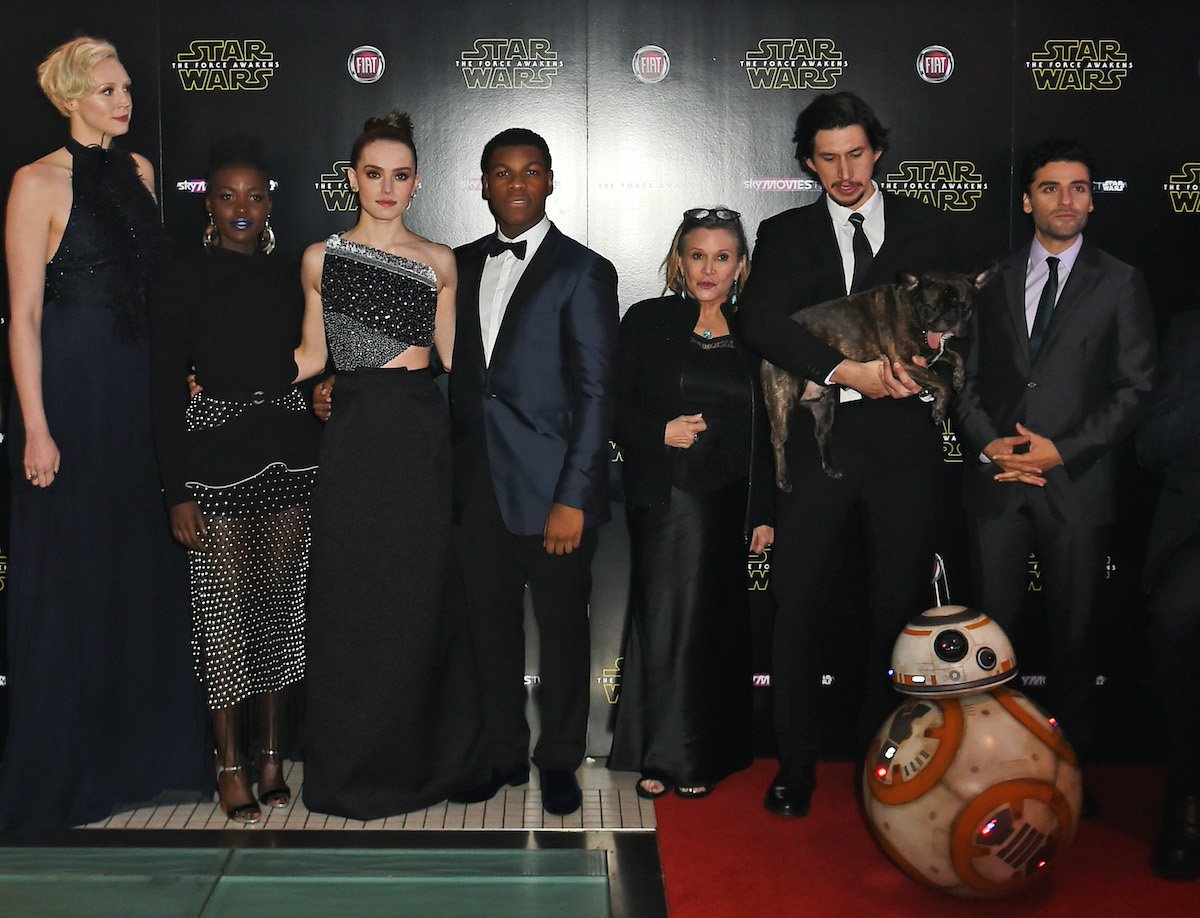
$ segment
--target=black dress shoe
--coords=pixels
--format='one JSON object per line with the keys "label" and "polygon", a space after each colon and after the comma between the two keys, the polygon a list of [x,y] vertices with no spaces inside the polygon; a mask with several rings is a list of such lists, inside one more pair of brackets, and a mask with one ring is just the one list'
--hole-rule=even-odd
{"label": "black dress shoe", "polygon": [[1176,881],[1190,881],[1200,878],[1200,796],[1190,795],[1174,795],[1169,797],[1164,805],[1161,830],[1154,844],[1151,866],[1154,873],[1160,878]]}
{"label": "black dress shoe", "polygon": [[509,771],[494,771],[491,779],[452,796],[448,798],[450,803],[461,804],[471,804],[490,800],[504,785],[517,786],[528,782],[529,776],[529,766],[526,764]]}
{"label": "black dress shoe", "polygon": [[582,797],[580,787],[573,771],[560,768],[539,768],[543,807],[546,812],[555,815],[563,816],[573,813],[581,807]]}
{"label": "black dress shoe", "polygon": [[764,805],[767,810],[780,815],[794,817],[803,817],[809,812],[812,793],[815,786],[815,768],[810,765],[795,769],[781,768],[768,790],[764,799]]}

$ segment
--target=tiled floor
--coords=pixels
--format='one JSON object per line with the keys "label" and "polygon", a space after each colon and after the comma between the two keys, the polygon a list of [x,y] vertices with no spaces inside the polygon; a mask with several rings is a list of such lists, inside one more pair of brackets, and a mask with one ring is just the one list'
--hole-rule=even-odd
{"label": "tiled floor", "polygon": [[535,768],[529,785],[504,789],[488,802],[466,805],[443,802],[425,810],[367,822],[311,812],[305,808],[300,792],[303,781],[303,762],[288,762],[287,780],[293,791],[292,805],[281,809],[263,808],[263,817],[257,824],[247,825],[229,821],[215,803],[145,804],[118,813],[108,819],[85,826],[92,829],[169,829],[320,830],[498,830],[529,829],[559,831],[654,831],[656,824],[653,803],[638,798],[634,791],[635,774],[608,771],[602,763],[588,762],[577,772],[583,793],[583,809],[564,818],[543,812]]}

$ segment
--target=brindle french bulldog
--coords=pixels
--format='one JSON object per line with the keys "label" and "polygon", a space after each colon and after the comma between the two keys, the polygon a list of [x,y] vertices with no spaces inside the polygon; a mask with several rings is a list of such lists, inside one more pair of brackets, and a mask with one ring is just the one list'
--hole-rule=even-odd
{"label": "brindle french bulldog", "polygon": [[[934,420],[940,422],[946,415],[950,394],[949,387],[938,373],[910,362],[919,354],[931,363],[942,358],[953,365],[953,388],[960,391],[965,379],[962,356],[944,347],[945,339],[964,334],[973,310],[975,293],[995,275],[996,267],[974,275],[934,271],[920,276],[901,274],[894,285],[884,285],[806,308],[793,314],[792,319],[850,359],[867,362],[880,358],[903,363],[910,377],[933,396],[931,409]],[[798,402],[813,413],[816,442],[824,471],[831,479],[843,478],[833,461],[830,442],[838,389],[800,378],[763,360],[761,374],[775,460],[777,486],[786,493],[792,490],[784,455],[791,411]]]}

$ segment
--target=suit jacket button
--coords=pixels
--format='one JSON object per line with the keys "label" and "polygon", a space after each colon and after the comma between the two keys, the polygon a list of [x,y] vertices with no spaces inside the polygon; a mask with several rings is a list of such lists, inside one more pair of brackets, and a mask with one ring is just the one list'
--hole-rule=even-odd
{"label": "suit jacket button", "polygon": [[1038,382],[1030,380],[1026,384],[1028,389],[1036,389],[1038,386]]}

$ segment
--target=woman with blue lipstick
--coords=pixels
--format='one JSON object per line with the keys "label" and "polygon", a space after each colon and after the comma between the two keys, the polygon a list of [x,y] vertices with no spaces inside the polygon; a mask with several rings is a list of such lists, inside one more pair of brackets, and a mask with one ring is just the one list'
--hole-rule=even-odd
{"label": "woman with blue lipstick", "polygon": [[[233,137],[212,151],[205,202],[209,220],[201,249],[174,266],[163,280],[152,316],[155,435],[172,533],[189,551],[195,664],[212,712],[220,806],[231,820],[253,824],[261,818],[260,806],[285,807],[291,800],[281,757],[280,719],[287,689],[301,681],[305,671],[304,606],[310,539],[308,503],[316,473],[318,428],[294,382],[298,374],[293,351],[299,343],[303,304],[297,263],[272,252],[274,245],[268,172],[255,141]],[[238,735],[252,735],[259,795],[256,803]],[[193,366],[198,393],[190,397],[184,377]],[[257,713],[257,724],[246,730],[246,707]]]}

